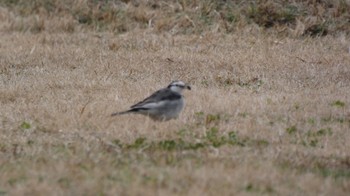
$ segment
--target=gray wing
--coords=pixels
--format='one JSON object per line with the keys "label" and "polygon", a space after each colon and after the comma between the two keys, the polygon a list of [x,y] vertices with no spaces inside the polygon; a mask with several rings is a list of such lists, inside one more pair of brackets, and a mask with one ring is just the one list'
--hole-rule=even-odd
{"label": "gray wing", "polygon": [[174,92],[167,88],[166,88],[159,90],[154,93],[148,97],[132,106],[129,108],[142,108],[145,104],[157,102],[165,100],[174,100],[181,99],[182,95],[176,92]]}

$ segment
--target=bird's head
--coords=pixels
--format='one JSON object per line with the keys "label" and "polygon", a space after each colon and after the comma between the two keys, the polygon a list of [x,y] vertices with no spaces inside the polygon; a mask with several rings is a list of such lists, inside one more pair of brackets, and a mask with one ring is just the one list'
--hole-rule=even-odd
{"label": "bird's head", "polygon": [[172,90],[172,91],[180,93],[185,89],[191,90],[191,87],[187,84],[182,81],[177,80],[172,82],[168,85],[167,89],[168,88]]}

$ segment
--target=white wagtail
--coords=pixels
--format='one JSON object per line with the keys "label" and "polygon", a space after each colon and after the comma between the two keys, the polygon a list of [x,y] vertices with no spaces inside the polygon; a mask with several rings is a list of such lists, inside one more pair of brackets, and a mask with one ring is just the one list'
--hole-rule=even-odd
{"label": "white wagtail", "polygon": [[182,92],[185,89],[191,90],[190,86],[182,81],[176,81],[172,82],[165,88],[159,90],[154,93],[148,97],[134,105],[131,106],[129,110],[126,111],[113,113],[111,116],[113,116],[131,113],[142,114],[148,116],[154,120],[159,121],[166,121],[172,119],[177,118],[179,114],[182,110],[185,104]]}

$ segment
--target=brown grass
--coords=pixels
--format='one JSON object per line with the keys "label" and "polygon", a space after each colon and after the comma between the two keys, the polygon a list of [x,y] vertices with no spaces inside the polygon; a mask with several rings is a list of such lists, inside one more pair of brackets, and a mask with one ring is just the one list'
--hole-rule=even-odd
{"label": "brown grass", "polygon": [[[84,194],[90,195],[115,193],[136,195],[173,194],[193,195],[240,194],[313,195],[346,195],[350,190],[349,169],[350,159],[348,138],[350,131],[349,94],[350,90],[349,67],[350,57],[347,49],[349,37],[333,37],[296,39],[284,38],[277,39],[267,35],[247,31],[241,34],[226,35],[209,33],[203,36],[170,36],[166,34],[157,35],[141,32],[128,33],[122,36],[115,36],[107,33],[41,34],[2,33],[1,45],[1,102],[0,191],[11,195]],[[143,116],[125,116],[110,118],[110,113],[125,109],[151,92],[166,85],[173,79],[181,79],[192,83],[193,91],[186,93],[187,105],[179,120],[156,124]],[[224,139],[230,132],[235,134],[235,138]]]}
{"label": "brown grass", "polygon": [[182,0],[161,1],[149,0],[81,0],[77,1],[67,0],[0,0],[0,19],[5,21],[0,28],[9,31],[28,31],[36,33],[44,31],[51,32],[74,32],[84,30],[109,31],[121,33],[136,29],[146,29],[155,32],[170,32],[174,34],[200,34],[208,31],[230,33],[238,31],[243,27],[254,25],[258,26],[262,29],[276,31],[281,35],[288,35],[297,37],[304,36],[324,36],[329,34],[337,35],[341,32],[350,34],[350,2],[345,0],[321,1],[309,0],[305,1],[253,0],[233,0],[229,1],[199,0],[194,1]]}
{"label": "brown grass", "polygon": [[[23,19],[21,14],[14,14],[7,8],[1,8],[0,27],[0,195],[219,195],[347,195],[350,191],[350,130],[350,76],[350,39],[346,32],[338,31],[335,35],[291,37],[284,36],[278,31],[265,30],[256,25],[241,26],[232,34],[210,28],[197,35],[198,23],[190,14],[178,16],[182,26],[165,17],[159,29],[146,29],[133,23],[128,26],[114,26],[124,28],[125,33],[116,35],[114,30],[107,28],[102,32],[83,27],[67,15],[55,23],[50,23],[55,17],[46,19],[29,16],[28,21],[36,19],[44,31],[17,30],[15,18]],[[110,118],[112,112],[123,110],[174,79],[179,79],[192,83],[192,91],[185,92],[186,106],[179,119],[161,123],[154,122],[145,117],[129,115]],[[152,16],[147,7],[140,10],[129,2],[128,13],[136,18],[127,17],[129,21],[146,21]],[[189,11],[192,6],[188,1],[178,1],[178,8],[168,3],[169,9]],[[62,30],[66,23],[72,31]],[[19,28],[35,23],[25,22]],[[188,31],[186,35],[174,32]],[[146,12],[138,16],[133,12]]]}

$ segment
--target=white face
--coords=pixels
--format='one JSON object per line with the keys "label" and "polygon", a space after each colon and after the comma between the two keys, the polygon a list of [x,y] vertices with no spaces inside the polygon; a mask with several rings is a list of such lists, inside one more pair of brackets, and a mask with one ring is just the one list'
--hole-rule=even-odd
{"label": "white face", "polygon": [[182,90],[186,89],[190,90],[191,89],[190,86],[189,86],[182,81],[174,81],[170,84],[169,84],[168,88],[169,88],[173,91],[180,93],[182,92]]}

